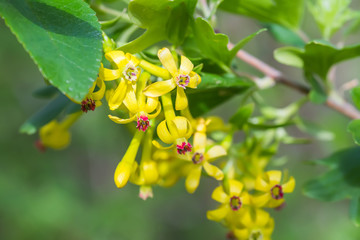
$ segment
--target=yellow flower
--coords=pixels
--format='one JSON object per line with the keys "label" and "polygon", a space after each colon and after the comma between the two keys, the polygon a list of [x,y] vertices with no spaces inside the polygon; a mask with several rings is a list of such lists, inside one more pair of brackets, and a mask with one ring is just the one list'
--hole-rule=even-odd
{"label": "yellow flower", "polygon": [[217,201],[221,203],[218,209],[212,210],[207,212],[207,219],[215,221],[220,221],[225,218],[235,214],[235,219],[238,219],[238,216],[242,216],[247,210],[244,209],[244,206],[248,205],[250,201],[249,196],[247,192],[243,191],[243,184],[237,180],[229,179],[229,193],[225,193],[223,186],[220,186],[215,189],[212,194],[212,198]]}
{"label": "yellow flower", "polygon": [[139,60],[134,56],[128,53],[125,53],[121,51],[110,51],[105,54],[106,59],[108,59],[116,69],[112,70],[113,69],[107,69],[102,67],[100,74],[100,78],[101,78],[105,81],[109,81],[113,80],[120,79],[118,85],[113,94],[109,99],[108,103],[110,108],[110,110],[114,110],[118,108],[122,103],[128,90],[128,89],[132,88],[132,85],[136,84],[140,73],[140,69],[138,68]]}
{"label": "yellow flower", "polygon": [[185,109],[188,105],[188,101],[186,95],[184,91],[187,87],[193,88],[197,88],[197,85],[200,84],[201,80],[200,76],[196,73],[192,71],[193,67],[194,67],[190,60],[184,56],[181,56],[181,62],[180,69],[177,68],[175,61],[169,49],[165,48],[158,51],[158,56],[164,67],[169,71],[172,77],[171,79],[164,81],[157,82],[150,85],[144,90],[144,95],[151,97],[158,97],[167,93],[171,91],[175,88],[177,88],[177,93],[175,105],[175,110],[180,110]]}
{"label": "yellow flower", "polygon": [[286,183],[281,184],[281,178],[282,174],[281,171],[277,171],[273,170],[274,171],[268,171],[262,176],[258,176],[255,183],[255,189],[263,193],[253,197],[254,204],[260,207],[265,206],[265,207],[274,208],[280,206],[284,201],[284,193],[290,193],[294,191],[295,185],[295,180],[292,176]]}
{"label": "yellow flower", "polygon": [[[87,95],[81,103],[81,110],[86,113],[90,110],[94,112],[95,108],[101,106],[102,104],[101,100],[104,96],[106,88],[104,81],[100,78],[97,78],[93,85],[90,89],[88,94]],[[94,92],[94,91],[97,86],[98,90]]]}
{"label": "yellow flower", "polygon": [[225,149],[221,145],[216,145],[205,151],[207,138],[205,134],[197,131],[194,135],[194,153],[191,159],[192,161],[188,175],[185,182],[186,188],[189,193],[193,193],[197,188],[199,184],[202,170],[204,167],[205,172],[210,176],[218,180],[222,180],[224,176],[223,172],[217,167],[209,163],[217,158],[218,158],[227,154]]}
{"label": "yellow flower", "polygon": [[153,140],[154,146],[160,149],[168,149],[172,148],[176,146],[177,152],[179,156],[184,155],[184,158],[190,159],[190,153],[192,149],[191,144],[187,142],[187,138],[188,140],[192,134],[192,129],[189,121],[185,117],[177,116],[170,120],[164,120],[158,125],[157,130],[157,135],[163,142],[167,144],[172,144],[168,147],[164,147],[160,145],[157,141]]}
{"label": "yellow flower", "polygon": [[144,131],[137,131],[134,136],[125,154],[119,164],[117,165],[114,176],[114,181],[117,187],[120,188],[124,187],[127,183],[130,177],[135,171],[137,167],[135,160],[141,141],[144,135]]}
{"label": "yellow flower", "polygon": [[136,86],[136,91],[131,87],[127,89],[127,93],[124,100],[124,104],[129,111],[129,119],[122,119],[116,116],[108,115],[109,118],[113,121],[120,124],[125,124],[133,121],[137,121],[137,126],[135,127],[139,130],[145,131],[150,125],[149,120],[157,117],[161,110],[161,105],[157,98],[147,97],[143,95],[142,91],[145,85],[150,78],[150,74],[146,72],[143,72],[140,77]]}
{"label": "yellow flower", "polygon": [[274,227],[274,220],[270,217],[269,213],[268,213],[263,210],[259,209],[255,209],[253,213],[249,211],[245,213],[245,215],[241,217],[241,227],[233,230],[234,234],[238,240],[270,240]]}
{"label": "yellow flower", "polygon": [[57,150],[63,149],[67,147],[71,140],[71,134],[68,130],[77,119],[81,116],[82,112],[77,112],[67,116],[60,124],[57,120],[54,120],[41,127],[39,131],[39,135],[40,139],[37,143],[37,147],[41,150],[45,150],[47,148],[51,148]]}

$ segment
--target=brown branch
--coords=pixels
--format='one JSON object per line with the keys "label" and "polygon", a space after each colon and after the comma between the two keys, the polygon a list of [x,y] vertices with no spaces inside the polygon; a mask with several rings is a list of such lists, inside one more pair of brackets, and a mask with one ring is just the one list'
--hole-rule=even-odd
{"label": "brown branch", "polygon": [[[275,81],[298,91],[303,94],[307,94],[311,91],[309,88],[298,83],[291,81],[285,77],[283,73],[267,64],[257,58],[242,50],[239,50],[236,55],[240,59],[247,63],[261,72],[275,80]],[[334,96],[329,96],[326,102],[327,106],[335,110],[352,119],[360,119],[360,112],[351,104],[340,98],[332,97]],[[227,44],[230,50],[234,45],[231,43]]]}

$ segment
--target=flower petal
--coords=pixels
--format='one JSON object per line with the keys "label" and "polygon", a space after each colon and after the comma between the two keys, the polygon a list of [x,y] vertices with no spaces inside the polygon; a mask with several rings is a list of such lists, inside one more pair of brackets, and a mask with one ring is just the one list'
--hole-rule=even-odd
{"label": "flower petal", "polygon": [[163,120],[158,126],[157,129],[157,133],[160,139],[165,143],[170,144],[174,143],[175,139],[174,138],[170,133],[167,126],[166,121],[167,120]]}
{"label": "flower petal", "polygon": [[105,93],[106,87],[104,82],[99,77],[96,82],[97,85],[99,89],[98,91],[92,93],[92,98],[95,100],[101,100],[103,97]]}
{"label": "flower petal", "polygon": [[181,56],[181,63],[179,73],[182,74],[186,75],[190,74],[194,66],[190,60],[186,57],[185,56]]}
{"label": "flower petal", "polygon": [[147,99],[145,107],[145,112],[150,113],[154,111],[156,109],[157,109],[160,104],[159,105],[159,101],[158,98],[152,97],[147,97]]}
{"label": "flower petal", "polygon": [[223,203],[227,202],[228,198],[228,196],[224,191],[222,186],[218,186],[213,192],[211,198],[221,203]]}
{"label": "flower petal", "polygon": [[164,150],[170,149],[174,147],[174,144],[171,145],[167,147],[162,146],[158,141],[154,140],[153,139],[152,143],[155,147],[159,149]]}
{"label": "flower petal", "polygon": [[119,70],[117,69],[113,70],[113,69],[102,68],[102,69],[99,74],[101,79],[105,81],[110,81],[120,78],[121,74]]}
{"label": "flower petal", "polygon": [[160,114],[161,110],[161,106],[159,103],[156,109],[156,112],[151,114],[148,114],[148,118],[151,119],[155,118]]}
{"label": "flower petal", "polygon": [[130,118],[126,119],[122,119],[118,117],[110,115],[108,115],[109,118],[116,123],[121,124],[126,124],[136,120],[136,115],[135,115]]}
{"label": "flower petal", "polygon": [[210,220],[219,222],[220,221],[223,219],[224,219],[228,212],[228,209],[225,204],[223,204],[217,209],[209,211],[207,211],[207,218]]}
{"label": "flower petal", "polygon": [[197,188],[199,184],[200,180],[201,173],[202,167],[200,166],[195,166],[189,173],[186,179],[185,186],[186,186],[186,190],[190,193],[193,193]]}
{"label": "flower petal", "polygon": [[201,79],[200,75],[194,72],[191,72],[189,76],[190,76],[190,78],[189,82],[188,87],[193,88],[197,88],[197,86],[201,83]]}
{"label": "flower petal", "polygon": [[185,109],[188,105],[188,102],[187,97],[185,93],[183,88],[179,87],[177,87],[177,92],[175,105],[175,109],[177,110],[181,110]]}
{"label": "flower petal", "polygon": [[122,79],[119,84],[114,93],[110,98],[108,102],[108,103],[110,110],[114,110],[118,108],[122,103],[125,97],[127,91],[127,87],[128,87],[124,79]]}
{"label": "flower petal", "polygon": [[270,193],[265,193],[263,194],[252,196],[252,200],[253,204],[257,207],[262,207],[268,203],[268,202],[271,198],[271,197]]}
{"label": "flower petal", "polygon": [[205,133],[199,132],[195,132],[194,137],[193,144],[194,142],[194,152],[196,152],[204,154],[206,145],[207,138]]}
{"label": "flower petal", "polygon": [[250,235],[250,233],[248,229],[246,228],[242,229],[238,229],[236,228],[232,231],[234,231],[234,235],[239,239],[248,239]]}
{"label": "flower petal", "polygon": [[180,138],[185,137],[189,127],[190,127],[190,124],[187,118],[180,116],[176,116],[172,121],[175,126],[176,129],[178,134],[177,138]]}
{"label": "flower petal", "polygon": [[177,67],[174,59],[169,49],[167,48],[163,48],[158,51],[158,55],[159,59],[164,67],[169,71],[172,76],[175,76],[177,73]]}
{"label": "flower petal", "polygon": [[105,58],[111,62],[111,63],[116,65],[119,69],[122,69],[126,64],[127,60],[125,56],[124,52],[120,51],[110,51],[105,54]]}
{"label": "flower petal", "polygon": [[271,186],[270,186],[268,182],[267,182],[260,176],[258,176],[255,181],[255,189],[263,192],[267,192],[270,191]]}
{"label": "flower petal", "polygon": [[158,97],[167,93],[173,90],[176,86],[176,85],[172,79],[164,81],[162,81],[153,83],[145,88],[143,91],[144,95],[148,96],[149,97]]}
{"label": "flower petal", "polygon": [[227,153],[225,149],[221,146],[220,145],[216,145],[214,146],[208,150],[205,154],[205,158],[208,160],[213,160],[222,156],[225,156]]}
{"label": "flower petal", "polygon": [[267,171],[266,174],[268,176],[270,185],[272,185],[279,184],[281,179],[281,175],[282,175],[281,171],[275,170],[270,170],[272,171]]}
{"label": "flower petal", "polygon": [[284,184],[282,184],[283,192],[285,193],[289,193],[293,192],[293,191],[295,187],[295,179],[292,177],[290,177],[289,181]]}
{"label": "flower petal", "polygon": [[271,198],[270,200],[266,205],[266,207],[271,208],[275,208],[280,206],[285,200],[286,199],[281,198],[283,199],[278,199],[278,200]]}
{"label": "flower petal", "polygon": [[207,162],[204,162],[203,166],[208,175],[211,176],[217,180],[222,180],[224,177],[224,175],[222,171],[217,167],[211,164],[206,161]]}
{"label": "flower petal", "polygon": [[127,90],[126,97],[125,95],[124,103],[128,110],[133,114],[134,114],[140,111],[139,110],[137,100],[135,94],[135,93],[132,87],[128,87]]}
{"label": "flower petal", "polygon": [[270,217],[269,213],[265,211],[260,209],[256,209],[255,214],[256,218],[255,216],[256,221],[255,219],[255,225],[259,227],[264,227],[268,222],[270,218]]}
{"label": "flower petal", "polygon": [[243,184],[240,182],[236,180],[232,179],[230,179],[229,182],[230,189],[229,190],[231,196],[240,196],[241,193],[243,188]]}

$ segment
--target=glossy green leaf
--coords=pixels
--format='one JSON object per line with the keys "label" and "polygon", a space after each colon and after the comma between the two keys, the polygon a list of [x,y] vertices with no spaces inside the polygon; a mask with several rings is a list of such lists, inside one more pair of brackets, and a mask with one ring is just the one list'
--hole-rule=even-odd
{"label": "glossy green leaf", "polygon": [[360,226],[360,195],[356,196],[354,196],[351,201],[350,204],[349,212],[350,218],[354,224],[358,227]]}
{"label": "glossy green leaf", "polygon": [[278,24],[264,24],[264,26],[268,29],[270,33],[277,41],[286,45],[294,46],[299,47],[303,47],[306,45],[305,44],[304,40],[300,38],[298,34],[297,34],[292,30],[288,28]]}
{"label": "glossy green leaf", "polygon": [[293,47],[285,47],[277,49],[274,53],[274,56],[276,60],[283,64],[301,68],[303,66],[305,73],[312,73],[316,74],[324,80],[326,80],[327,74],[331,67],[336,64],[343,61],[360,56],[360,45],[349,46],[339,49],[334,46],[324,42],[316,41],[312,41],[306,45],[304,49]]}
{"label": "glossy green leaf", "polygon": [[189,106],[192,114],[196,117],[204,114],[221,104],[228,100],[235,95],[243,93],[250,88],[254,87],[253,82],[249,79],[237,77],[233,75],[227,74],[222,76],[203,72],[201,75],[202,80],[197,89],[186,89],[186,93],[188,97],[189,102],[192,102]]}
{"label": "glossy green leaf", "polygon": [[303,0],[255,0],[257,1],[251,0],[224,0],[220,7],[222,9],[230,12],[239,14],[254,18],[258,20],[263,22],[276,23],[287,27],[292,29],[296,29],[299,25],[303,14]]}
{"label": "glossy green leaf", "polygon": [[101,57],[102,41],[100,26],[93,10],[83,0],[65,0],[61,1],[53,0],[33,0],[29,1],[21,0],[0,0],[0,14],[35,62],[46,79],[63,93],[78,102],[84,98],[92,84],[95,80],[100,66]]}
{"label": "glossy green leaf", "polygon": [[193,26],[195,41],[196,43],[198,54],[206,58],[208,58],[221,65],[230,66],[231,61],[239,50],[247,43],[258,34],[264,31],[266,29],[262,29],[238,42],[231,51],[228,48],[229,39],[227,35],[223,34],[219,34],[215,33],[213,29],[209,23],[205,20],[201,18],[197,18]]}
{"label": "glossy green leaf", "polygon": [[240,107],[236,113],[230,118],[229,122],[231,123],[239,129],[242,129],[244,125],[248,122],[248,120],[251,116],[254,110],[254,105],[255,104],[251,103],[250,104]]}
{"label": "glossy green leaf", "polygon": [[354,119],[356,120],[353,120],[348,124],[347,131],[351,133],[353,137],[353,139],[355,143],[360,145],[360,120],[358,119]]}
{"label": "glossy green leaf", "polygon": [[360,109],[360,87],[356,87],[352,89],[351,90],[351,96],[354,103],[357,108]]}
{"label": "glossy green leaf", "polygon": [[[146,0],[134,0],[130,2],[128,9],[131,21],[140,27],[147,30],[139,37],[131,42],[120,47],[121,50],[132,53],[136,53],[141,51],[160,41],[169,39],[172,42],[177,44],[181,42],[186,32],[189,19],[193,15],[197,0],[154,0],[150,1]],[[171,27],[176,27],[175,32],[171,32]],[[182,21],[179,21],[178,16],[183,17]],[[184,23],[182,26],[178,23],[183,21]]]}
{"label": "glossy green leaf", "polygon": [[[309,197],[325,201],[338,201],[346,198],[350,198],[354,201],[357,201],[360,194],[360,160],[359,162],[360,151],[359,147],[347,149],[337,152],[326,158],[315,162],[315,163],[324,165],[328,167],[328,171],[324,174],[306,183],[303,189],[304,193]],[[354,207],[350,208],[353,213],[349,214],[353,216],[358,216],[358,207]]]}
{"label": "glossy green leaf", "polygon": [[328,39],[348,21],[353,19],[357,17],[358,13],[350,9],[349,6],[352,0],[317,0],[314,2],[308,0],[308,8],[312,14],[321,31],[324,38]]}
{"label": "glossy green leaf", "polygon": [[71,103],[72,103],[67,97],[61,94],[60,95],[49,103],[42,109],[29,118],[20,128],[20,132],[23,133],[29,134],[33,134],[42,126],[46,124],[55,118]]}

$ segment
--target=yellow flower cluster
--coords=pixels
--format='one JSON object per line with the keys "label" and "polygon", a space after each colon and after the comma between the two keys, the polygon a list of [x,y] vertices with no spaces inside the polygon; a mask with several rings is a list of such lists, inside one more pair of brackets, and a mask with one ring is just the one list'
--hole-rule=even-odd
{"label": "yellow flower cluster", "polygon": [[[201,77],[193,71],[194,66],[188,58],[181,56],[180,67],[169,49],[164,48],[158,51],[158,57],[163,67],[156,66],[131,54],[120,51],[109,51],[105,53],[105,58],[111,63],[111,68],[105,68],[102,64],[97,80],[82,103],[81,109],[85,112],[92,110],[101,104],[101,99],[105,96],[111,113],[107,116],[114,122],[120,124],[132,123],[135,133],[124,155],[116,168],[114,178],[115,183],[118,188],[124,187],[129,181],[140,186],[139,196],[144,200],[153,196],[152,187],[156,185],[168,187],[176,183],[179,179],[184,178],[186,190],[190,193],[194,193],[199,185],[202,174],[215,179],[220,185],[212,192],[212,198],[220,204],[218,208],[207,212],[207,218],[224,224],[235,238],[242,240],[269,240],[274,227],[274,221],[263,208],[278,208],[284,205],[284,194],[292,192],[295,186],[295,181],[293,177],[283,177],[280,171],[264,171],[269,160],[265,157],[257,157],[255,149],[251,154],[240,147],[239,149],[232,147],[232,129],[217,117],[193,118],[190,112],[188,100],[185,92],[188,87],[196,89],[201,82]],[[71,115],[61,123],[51,122],[43,127],[40,131],[40,137],[43,146],[58,149],[65,147],[70,141],[69,127],[82,112]],[[229,135],[224,140],[217,142],[208,136],[217,130]],[[170,93],[176,88],[175,107]],[[140,148],[142,153],[139,163],[135,160]],[[155,130],[159,140],[155,139]]]}

